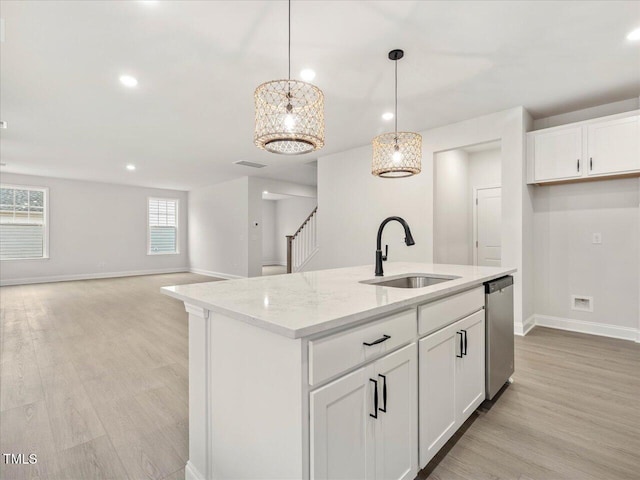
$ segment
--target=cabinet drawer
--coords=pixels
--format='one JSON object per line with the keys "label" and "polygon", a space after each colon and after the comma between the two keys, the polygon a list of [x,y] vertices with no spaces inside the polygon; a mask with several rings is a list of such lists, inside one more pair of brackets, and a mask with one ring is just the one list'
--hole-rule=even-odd
{"label": "cabinet drawer", "polygon": [[[316,340],[309,341],[309,382],[311,386],[317,384],[363,362],[380,356],[413,339],[416,333],[416,309],[413,308],[374,322]],[[373,343],[382,340],[378,343]]]}
{"label": "cabinet drawer", "polygon": [[484,287],[477,287],[477,288],[427,304],[418,307],[418,327],[419,335],[424,335],[437,330],[457,320],[467,316],[475,312],[484,307]]}

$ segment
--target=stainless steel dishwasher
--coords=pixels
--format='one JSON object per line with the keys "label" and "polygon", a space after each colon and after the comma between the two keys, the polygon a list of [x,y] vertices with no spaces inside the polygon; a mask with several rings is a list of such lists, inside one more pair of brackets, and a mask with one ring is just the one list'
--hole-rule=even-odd
{"label": "stainless steel dishwasher", "polygon": [[485,283],[486,335],[486,399],[491,400],[500,390],[505,383],[509,382],[514,370],[514,334],[513,283],[513,276],[505,276]]}

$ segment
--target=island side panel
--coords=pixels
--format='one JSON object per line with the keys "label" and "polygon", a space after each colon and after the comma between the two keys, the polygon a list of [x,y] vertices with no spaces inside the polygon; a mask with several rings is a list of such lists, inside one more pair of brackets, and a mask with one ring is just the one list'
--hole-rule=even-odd
{"label": "island side panel", "polygon": [[203,480],[211,478],[210,458],[209,454],[210,432],[208,428],[210,424],[209,391],[208,355],[210,351],[209,316],[209,311],[205,309],[185,303],[185,308],[189,315],[188,333],[189,341],[189,460],[185,468],[185,480]]}
{"label": "island side panel", "polygon": [[259,478],[298,479],[304,477],[303,446],[303,375],[302,340],[285,337],[214,312],[210,312],[209,324],[210,348],[209,379],[211,386],[211,466],[212,478],[255,479]]}

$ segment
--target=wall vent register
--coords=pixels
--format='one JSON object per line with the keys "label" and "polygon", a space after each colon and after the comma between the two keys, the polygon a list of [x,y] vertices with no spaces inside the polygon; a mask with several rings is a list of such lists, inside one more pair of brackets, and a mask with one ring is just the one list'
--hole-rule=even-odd
{"label": "wall vent register", "polygon": [[571,295],[571,306],[572,310],[591,312],[593,312],[593,297],[588,296]]}

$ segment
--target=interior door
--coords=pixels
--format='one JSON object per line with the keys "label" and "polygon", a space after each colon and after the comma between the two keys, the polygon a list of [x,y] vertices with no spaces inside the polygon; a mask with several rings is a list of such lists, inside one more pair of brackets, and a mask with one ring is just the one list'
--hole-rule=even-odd
{"label": "interior door", "polygon": [[486,266],[501,266],[501,187],[478,189],[476,199],[476,220],[475,218],[476,229],[475,250],[474,255],[475,265]]}
{"label": "interior door", "polygon": [[419,341],[419,432],[420,466],[426,465],[437,452],[456,431],[455,381],[457,346],[457,336],[454,324],[424,338]]}
{"label": "interior door", "polygon": [[456,393],[456,409],[458,413],[458,424],[462,424],[466,419],[479,405],[485,399],[485,310],[482,310],[456,323],[456,334],[459,344],[458,348],[462,351],[462,357],[456,357],[455,389]]}
{"label": "interior door", "polygon": [[584,170],[584,162],[582,158],[582,127],[574,127],[537,135],[534,138],[534,176],[536,181],[581,177]]}
{"label": "interior door", "polygon": [[376,480],[413,480],[418,472],[418,423],[417,362],[417,345],[414,343],[382,358],[375,363],[375,371],[378,378],[378,385],[380,397],[378,416],[376,423]]}
{"label": "interior door", "polygon": [[368,366],[345,376],[315,391],[310,393],[310,447],[311,479],[341,479],[358,480],[375,478],[375,419],[369,416],[375,413],[373,398],[375,380],[372,366]]}
{"label": "interior door", "polygon": [[640,170],[640,116],[635,116],[589,125],[588,130],[589,175],[593,175]]}

